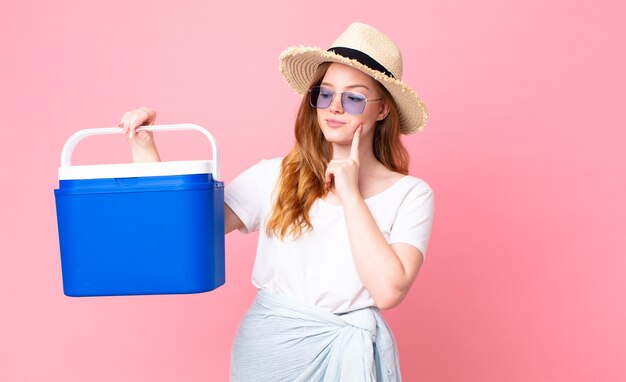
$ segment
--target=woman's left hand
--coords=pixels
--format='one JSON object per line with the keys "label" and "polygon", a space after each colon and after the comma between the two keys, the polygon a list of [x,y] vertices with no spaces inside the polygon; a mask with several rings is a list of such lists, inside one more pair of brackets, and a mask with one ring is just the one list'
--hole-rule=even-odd
{"label": "woman's left hand", "polygon": [[360,194],[358,182],[359,166],[359,146],[362,124],[355,131],[350,152],[348,159],[336,160],[331,160],[326,170],[325,177],[325,188],[336,192],[342,203],[350,198]]}

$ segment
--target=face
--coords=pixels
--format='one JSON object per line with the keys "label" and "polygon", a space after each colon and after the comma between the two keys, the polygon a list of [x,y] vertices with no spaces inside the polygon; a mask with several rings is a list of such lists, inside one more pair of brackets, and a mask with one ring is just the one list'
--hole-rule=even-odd
{"label": "face", "polygon": [[374,79],[363,72],[343,64],[333,63],[329,67],[320,85],[333,90],[335,94],[329,107],[324,109],[316,109],[318,123],[327,141],[337,144],[351,144],[355,131],[362,123],[361,139],[366,140],[373,137],[373,132],[377,121],[384,119],[390,110],[383,100],[369,101],[365,103],[363,114],[351,114],[343,108],[341,101],[341,92],[356,92],[362,94],[369,100],[380,99],[382,95]]}

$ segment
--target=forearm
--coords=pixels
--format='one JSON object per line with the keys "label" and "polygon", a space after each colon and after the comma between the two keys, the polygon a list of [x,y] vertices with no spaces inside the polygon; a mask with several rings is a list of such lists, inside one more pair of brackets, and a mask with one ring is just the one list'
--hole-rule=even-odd
{"label": "forearm", "polygon": [[244,225],[243,223],[230,207],[225,202],[224,207],[224,215],[225,235],[235,230],[243,227]]}
{"label": "forearm", "polygon": [[392,307],[398,304],[406,293],[410,285],[409,279],[402,263],[392,247],[388,243],[377,225],[363,198],[358,195],[343,203],[345,217],[350,244],[355,265],[363,283],[378,306],[383,309]]}
{"label": "forearm", "polygon": [[132,154],[132,158],[133,162],[137,163],[142,162],[161,162],[160,157],[157,149],[155,145],[150,146],[152,147],[145,147],[133,146],[131,150]]}

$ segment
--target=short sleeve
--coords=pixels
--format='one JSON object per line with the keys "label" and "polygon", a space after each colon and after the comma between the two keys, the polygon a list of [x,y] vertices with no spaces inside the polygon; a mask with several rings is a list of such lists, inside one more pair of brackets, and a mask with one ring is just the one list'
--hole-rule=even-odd
{"label": "short sleeve", "polygon": [[224,190],[224,202],[228,205],[244,224],[239,230],[244,233],[258,231],[261,220],[262,210],[263,209],[260,183],[266,178],[265,169],[267,160],[264,159],[241,173],[232,181],[226,184]]}
{"label": "short sleeve", "polygon": [[422,182],[409,190],[400,206],[390,232],[390,244],[400,242],[409,244],[420,250],[425,258],[431,232],[434,214],[434,192],[427,183]]}

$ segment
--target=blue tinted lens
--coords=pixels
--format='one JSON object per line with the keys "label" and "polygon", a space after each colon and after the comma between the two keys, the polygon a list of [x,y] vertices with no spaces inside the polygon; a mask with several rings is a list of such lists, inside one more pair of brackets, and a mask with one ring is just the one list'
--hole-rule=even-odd
{"label": "blue tinted lens", "polygon": [[366,97],[359,93],[353,92],[344,92],[342,95],[342,105],[345,111],[351,114],[361,114],[364,110],[366,102]]}
{"label": "blue tinted lens", "polygon": [[322,108],[326,108],[330,105],[332,101],[334,96],[334,92],[333,91],[329,89],[324,87],[320,87],[320,90],[318,98],[318,107]]}
{"label": "blue tinted lens", "polygon": [[[335,93],[332,89],[322,86],[316,86],[309,89],[310,96],[309,101],[311,105],[316,108],[323,109],[328,108],[332,103]],[[351,114],[359,114],[363,113],[367,100],[365,96],[356,92],[345,92],[341,94],[341,100],[342,108],[347,112]]]}
{"label": "blue tinted lens", "polygon": [[314,107],[322,109],[329,107],[332,101],[334,94],[332,90],[321,86],[317,86],[310,89],[310,104]]}

